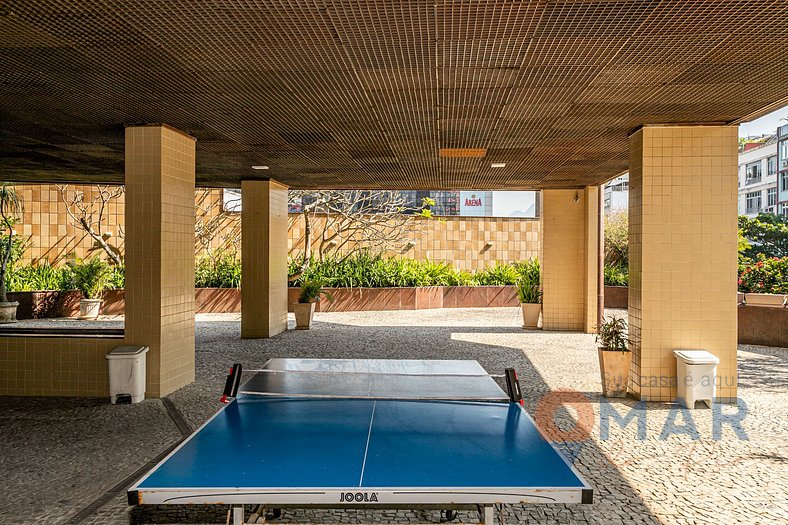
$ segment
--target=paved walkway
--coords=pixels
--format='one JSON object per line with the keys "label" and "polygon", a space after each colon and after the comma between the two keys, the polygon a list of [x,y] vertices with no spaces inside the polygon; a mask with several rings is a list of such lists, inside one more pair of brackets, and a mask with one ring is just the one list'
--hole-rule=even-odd
{"label": "paved walkway", "polygon": [[[721,439],[714,439],[711,410],[684,411],[671,404],[651,403],[641,410],[632,399],[601,405],[598,367],[593,335],[520,330],[519,308],[455,309],[408,312],[322,313],[311,331],[291,331],[270,340],[240,340],[238,315],[200,315],[197,324],[197,381],[164,400],[149,400],[137,405],[113,406],[103,399],[0,398],[0,524],[128,524],[125,489],[128,478],[180,439],[219,408],[218,399],[229,363],[241,362],[254,367],[273,357],[353,357],[449,359],[476,359],[492,374],[514,365],[519,372],[529,412],[533,414],[541,398],[553,390],[570,389],[582,398],[576,409],[560,410],[555,418],[558,429],[571,430],[575,417],[593,412],[590,439],[562,446],[595,489],[594,505],[508,507],[503,516],[506,523],[684,524],[715,523],[771,524],[788,522],[788,429],[788,349],[740,346],[740,407],[724,406],[724,415],[747,409],[741,425],[748,439],[739,439],[729,424],[722,427]],[[362,512],[301,511],[286,512],[282,521],[375,522],[440,522],[438,512]],[[195,509],[173,508],[134,515],[136,519],[225,523],[222,509],[206,508]],[[612,410],[623,416],[630,414],[645,417],[645,437],[638,439],[637,418],[622,430]],[[690,416],[696,431],[659,437],[667,422],[686,427]],[[461,522],[479,521],[475,513],[459,513]],[[185,422],[171,415],[183,414]]]}

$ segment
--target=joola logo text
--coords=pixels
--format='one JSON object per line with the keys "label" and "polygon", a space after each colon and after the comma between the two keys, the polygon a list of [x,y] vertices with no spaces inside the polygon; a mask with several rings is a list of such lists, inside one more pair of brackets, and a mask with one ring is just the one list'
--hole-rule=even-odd
{"label": "joola logo text", "polygon": [[340,498],[340,502],[357,502],[361,503],[366,502],[378,502],[377,493],[373,492],[355,492],[357,493],[349,492],[342,492]]}

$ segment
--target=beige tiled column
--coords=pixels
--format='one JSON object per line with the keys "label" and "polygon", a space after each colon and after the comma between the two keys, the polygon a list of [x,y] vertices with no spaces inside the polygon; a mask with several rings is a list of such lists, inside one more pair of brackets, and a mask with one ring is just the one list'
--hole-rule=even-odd
{"label": "beige tiled column", "polygon": [[287,329],[287,261],[288,219],[287,210],[288,188],[274,181],[242,181],[242,241],[241,338],[261,338],[273,336]]}
{"label": "beige tiled column", "polygon": [[597,306],[597,264],[598,247],[597,236],[599,202],[597,186],[576,190],[542,190],[542,236],[543,330],[576,330],[592,333],[596,324]]}
{"label": "beige tiled column", "polygon": [[632,135],[630,141],[629,221],[630,225],[629,308],[630,333],[635,340],[630,387],[641,399],[671,401],[676,397],[676,363],[673,353],[674,349],[700,349],[709,351],[719,357],[717,397],[724,401],[735,399],[737,391],[736,353],[737,346],[736,273],[737,251],[737,128],[728,126],[694,126],[690,127],[645,127]]}
{"label": "beige tiled column", "polygon": [[125,158],[126,204],[125,209],[125,260],[126,276],[125,309],[125,338],[127,343],[151,347],[147,357],[147,397],[162,397],[193,381],[195,373],[194,302],[195,142],[193,138],[166,126],[126,127]]}

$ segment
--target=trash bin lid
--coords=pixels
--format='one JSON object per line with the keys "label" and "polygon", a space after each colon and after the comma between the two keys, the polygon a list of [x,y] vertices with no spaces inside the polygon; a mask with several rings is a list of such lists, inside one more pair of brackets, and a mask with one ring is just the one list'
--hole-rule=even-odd
{"label": "trash bin lid", "polygon": [[123,345],[114,348],[105,356],[109,359],[114,358],[129,358],[138,356],[143,354],[147,352],[149,348],[145,346],[133,345]]}
{"label": "trash bin lid", "polygon": [[720,360],[714,355],[707,351],[699,350],[674,350],[674,356],[688,364],[719,364]]}

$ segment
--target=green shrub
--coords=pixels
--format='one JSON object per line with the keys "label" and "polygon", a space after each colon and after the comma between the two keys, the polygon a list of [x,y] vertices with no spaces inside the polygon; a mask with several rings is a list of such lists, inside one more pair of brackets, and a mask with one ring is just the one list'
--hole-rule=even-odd
{"label": "green shrub", "polygon": [[96,256],[86,261],[69,261],[67,268],[69,268],[72,276],[73,287],[81,291],[86,299],[98,299],[102,298],[103,293],[110,285],[111,270],[109,265],[98,256]]}
{"label": "green shrub", "polygon": [[[387,287],[440,286],[513,285],[519,281],[522,272],[536,272],[536,283],[539,279],[539,265],[538,260],[507,264],[497,263],[492,267],[472,273],[467,271],[454,269],[450,263],[424,260],[399,259],[374,255],[367,251],[362,251],[345,257],[331,256],[321,261],[311,259],[307,269],[290,284],[297,287],[307,280],[316,280],[322,283],[324,287],[337,288],[369,287],[374,288]],[[289,261],[289,275],[295,275],[302,270],[299,262]]]}
{"label": "green shrub", "polygon": [[541,271],[539,259],[535,256],[534,258],[524,261],[513,263],[514,267],[521,277],[529,283],[533,285],[541,285]]}
{"label": "green shrub", "polygon": [[628,234],[629,230],[628,219],[628,212],[624,211],[616,211],[605,216],[604,223],[605,264],[612,266],[627,266],[629,258],[629,249]]}
{"label": "green shrub", "polygon": [[739,243],[740,253],[745,257],[753,258],[762,255],[766,257],[788,257],[788,217],[781,216],[768,213],[761,213],[756,217],[751,219],[741,215],[738,220],[740,236],[746,240],[746,244]]}
{"label": "green shrub", "polygon": [[602,323],[596,327],[597,331],[596,340],[604,350],[611,351],[618,351],[627,352],[629,346],[632,342],[628,336],[628,328],[627,323],[623,318],[619,318],[614,315],[604,319]]}
{"label": "green shrub", "polygon": [[235,251],[221,251],[214,254],[198,257],[195,264],[195,287],[200,288],[236,288],[240,287],[241,281],[241,261],[238,255]]}
{"label": "green shrub", "polygon": [[301,303],[311,303],[320,301],[322,296],[325,296],[330,301],[334,300],[331,294],[323,289],[323,284],[317,280],[307,280],[301,284],[298,302]]}
{"label": "green shrub", "polygon": [[745,259],[740,262],[739,267],[738,289],[742,292],[759,293],[788,294],[788,257],[779,258],[775,257],[766,257],[759,255],[756,260]]}
{"label": "green shrub", "polygon": [[114,265],[110,267],[109,285],[107,289],[125,289],[125,266],[120,266]]}
{"label": "green shrub", "polygon": [[628,268],[625,266],[605,266],[604,271],[604,284],[607,286],[628,286]]}
{"label": "green shrub", "polygon": [[466,270],[455,270],[450,276],[448,280],[448,286],[477,286],[478,284],[475,274],[472,273]]}
{"label": "green shrub", "polygon": [[475,279],[479,285],[489,285],[494,286],[513,285],[517,283],[520,278],[520,274],[517,269],[513,264],[503,264],[496,262],[494,266],[478,270],[475,274]]}
{"label": "green shrub", "polygon": [[[17,263],[22,257],[24,253],[31,245],[30,239],[26,237],[23,237],[17,234],[13,236],[12,242],[11,253],[9,260],[9,267]],[[0,234],[0,245],[5,246],[8,241],[8,234]],[[12,221],[14,224],[16,221]]]}
{"label": "green shrub", "polygon": [[9,292],[30,291],[66,290],[73,289],[71,269],[67,266],[61,267],[52,266],[48,261],[45,260],[33,265],[17,265],[9,266],[9,271],[7,283]]}

